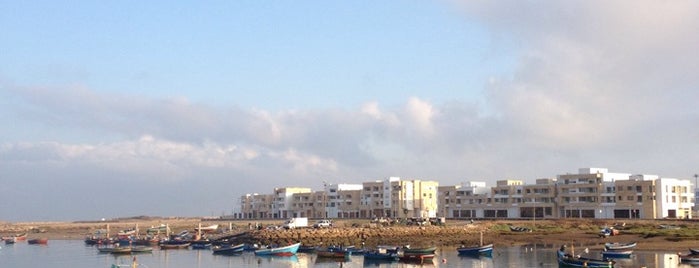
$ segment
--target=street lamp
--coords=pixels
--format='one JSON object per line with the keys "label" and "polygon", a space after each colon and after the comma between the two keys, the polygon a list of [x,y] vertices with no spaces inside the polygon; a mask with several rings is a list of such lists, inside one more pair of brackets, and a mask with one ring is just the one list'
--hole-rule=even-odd
{"label": "street lamp", "polygon": [[323,181],[324,188],[323,195],[323,204],[324,216],[325,214],[324,219],[326,219],[328,218],[328,214],[327,197],[327,182],[325,181]]}

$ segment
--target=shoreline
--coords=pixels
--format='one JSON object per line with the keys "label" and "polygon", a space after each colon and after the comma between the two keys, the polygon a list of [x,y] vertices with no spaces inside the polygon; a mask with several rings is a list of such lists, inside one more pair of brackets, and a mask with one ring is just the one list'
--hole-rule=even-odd
{"label": "shoreline", "polygon": [[[133,219],[104,222],[24,222],[16,223],[0,222],[0,236],[7,236],[27,232],[30,239],[42,237],[51,240],[82,240],[97,229],[104,229],[108,223],[114,235],[119,230],[137,227],[145,234],[145,229],[162,224],[168,224],[174,233],[184,230],[193,230],[199,225],[219,224],[220,228],[227,229],[232,226],[233,233],[245,234],[236,239],[244,242],[257,243],[281,243],[291,241],[301,241],[305,244],[316,245],[325,245],[336,244],[361,246],[364,242],[367,247],[384,244],[423,246],[454,247],[479,244],[481,232],[485,244],[493,243],[495,247],[535,245],[546,247],[558,247],[564,244],[588,248],[592,250],[601,250],[605,242],[637,243],[635,250],[648,251],[686,252],[691,248],[699,248],[699,223],[692,221],[680,221],[635,220],[626,222],[619,235],[600,239],[598,232],[603,226],[613,226],[613,222],[601,220],[552,220],[522,221],[505,220],[479,221],[472,223],[466,221],[448,220],[446,226],[379,226],[364,219],[333,220],[335,228],[323,229],[304,228],[293,230],[249,230],[247,226],[258,223],[262,226],[281,223],[281,220],[252,221],[248,220],[202,220],[197,218],[183,219],[166,219]],[[511,232],[507,225],[530,227],[533,232]],[[679,229],[668,230],[657,227],[661,224],[677,226]]]}

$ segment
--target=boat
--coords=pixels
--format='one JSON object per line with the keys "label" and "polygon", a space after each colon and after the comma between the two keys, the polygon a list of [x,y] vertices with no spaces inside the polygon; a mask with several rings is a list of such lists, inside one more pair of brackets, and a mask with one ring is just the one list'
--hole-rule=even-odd
{"label": "boat", "polygon": [[236,245],[225,245],[217,246],[212,248],[212,252],[213,254],[222,255],[229,255],[240,254],[244,251],[245,247],[245,244],[240,244]]}
{"label": "boat", "polygon": [[524,227],[515,226],[509,225],[509,229],[513,232],[532,232],[532,229]]}
{"label": "boat", "polygon": [[111,251],[109,252],[110,254],[119,255],[131,254],[132,252],[132,247],[113,247]]}
{"label": "boat", "polygon": [[48,243],[48,238],[37,238],[35,239],[31,239],[27,240],[28,244],[32,244],[47,245]]}
{"label": "boat", "polygon": [[97,248],[99,253],[108,253],[119,252],[124,253],[128,248],[128,253],[132,252],[131,251],[131,247],[99,247]]}
{"label": "boat", "polygon": [[394,251],[390,251],[386,248],[378,248],[373,250],[365,251],[363,255],[365,260],[378,260],[393,261],[398,260],[398,256],[396,252]]}
{"label": "boat", "polygon": [[417,262],[422,264],[423,263],[427,261],[432,261],[435,256],[435,254],[414,253],[411,253],[407,254],[399,255],[399,260],[405,262]]}
{"label": "boat", "polygon": [[297,252],[308,253],[312,253],[316,251],[317,247],[315,246],[305,245],[301,245],[298,250]]}
{"label": "boat", "polygon": [[402,250],[403,254],[434,254],[437,248],[435,247],[418,248],[414,248],[404,247]]}
{"label": "boat", "polygon": [[17,241],[13,238],[9,238],[11,239],[4,239],[5,244],[8,245],[15,244],[16,242]]}
{"label": "boat", "polygon": [[218,230],[219,225],[218,224],[214,224],[212,225],[203,227],[199,226],[200,227],[195,228],[195,231],[208,232],[213,232],[217,230]]}
{"label": "boat", "polygon": [[161,243],[160,246],[161,249],[185,249],[189,247],[190,245],[190,243],[185,241],[179,240],[170,240]]}
{"label": "boat", "polygon": [[678,254],[681,263],[699,264],[699,254],[694,254],[691,250],[689,254]]}
{"label": "boat", "polygon": [[633,251],[634,250],[603,250],[602,253],[603,258],[628,258],[632,255]]}
{"label": "boat", "polygon": [[610,260],[596,259],[577,256],[574,255],[574,252],[571,254],[566,253],[566,246],[564,245],[557,251],[559,266],[566,267],[602,267],[613,268],[616,261]]}
{"label": "boat", "polygon": [[348,258],[351,256],[351,252],[343,249],[341,248],[330,247],[328,248],[322,249],[318,249],[317,248],[316,253],[319,258]]}
{"label": "boat", "polygon": [[132,229],[127,229],[119,231],[117,234],[118,237],[120,238],[124,238],[129,237],[135,235],[137,231],[135,228],[130,228]]}
{"label": "boat", "polygon": [[153,247],[147,246],[134,246],[132,247],[131,248],[131,253],[152,253],[153,249]]}
{"label": "boat", "polygon": [[487,244],[489,245],[484,245],[468,247],[462,246],[458,248],[457,247],[458,255],[480,256],[482,255],[485,256],[492,256],[493,246],[493,244]]}
{"label": "boat", "polygon": [[168,225],[164,224],[160,224],[159,226],[153,226],[147,229],[147,234],[158,234],[162,233],[165,234],[169,233],[169,229]]}
{"label": "boat", "polygon": [[634,248],[637,244],[636,242],[624,243],[620,243],[616,242],[618,243],[605,243],[605,249],[610,250],[626,250]]}
{"label": "boat", "polygon": [[255,255],[265,255],[284,256],[288,256],[295,255],[299,248],[301,243],[297,243],[282,247],[274,247],[262,249],[255,250]]}
{"label": "boat", "polygon": [[458,254],[458,255],[465,256],[492,256],[493,246],[493,244],[484,245],[483,242],[483,234],[481,231],[480,236],[480,241],[478,245],[469,247],[465,246],[462,245],[461,247],[457,248]]}
{"label": "boat", "polygon": [[210,249],[212,248],[212,244],[210,241],[206,240],[202,240],[198,241],[195,241],[191,242],[191,248],[194,249]]}
{"label": "boat", "polygon": [[692,254],[699,255],[699,249],[693,248],[689,248],[690,254]]}
{"label": "boat", "polygon": [[15,242],[23,241],[27,240],[27,233],[20,233],[22,234],[18,234],[11,236],[2,237],[2,240],[8,241],[6,240],[12,240]]}

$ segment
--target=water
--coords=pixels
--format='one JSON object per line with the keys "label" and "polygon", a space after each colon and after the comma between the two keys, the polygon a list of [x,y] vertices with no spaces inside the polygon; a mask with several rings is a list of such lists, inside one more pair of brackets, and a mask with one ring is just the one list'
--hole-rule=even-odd
{"label": "water", "polygon": [[[149,254],[117,256],[98,253],[96,247],[84,245],[83,241],[69,240],[51,240],[47,246],[29,245],[25,242],[12,245],[0,245],[0,267],[25,268],[43,267],[49,265],[53,267],[84,268],[108,268],[115,264],[131,264],[134,255],[141,267],[154,268],[178,268],[256,267],[377,267],[381,268],[432,267],[472,267],[476,268],[527,267],[558,267],[556,259],[556,248],[549,246],[495,247],[492,258],[459,257],[454,248],[440,248],[433,262],[421,265],[396,262],[365,263],[362,256],[353,256],[348,261],[342,262],[320,258],[313,254],[300,253],[292,257],[263,257],[247,252],[239,256],[225,256],[213,255],[210,250],[155,250]],[[632,258],[618,261],[616,267],[688,268],[693,266],[679,263],[675,252],[646,252],[636,251]],[[594,257],[599,256],[599,252],[590,251],[588,255]]]}

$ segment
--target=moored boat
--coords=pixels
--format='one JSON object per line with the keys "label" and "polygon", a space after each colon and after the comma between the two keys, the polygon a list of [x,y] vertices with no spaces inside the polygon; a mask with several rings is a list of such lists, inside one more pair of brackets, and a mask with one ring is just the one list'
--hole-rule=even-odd
{"label": "moored boat", "polygon": [[36,239],[31,239],[27,240],[28,244],[32,244],[47,245],[48,243],[48,238],[34,238]]}
{"label": "moored boat", "polygon": [[678,254],[678,256],[680,260],[681,263],[698,264],[699,264],[699,254],[694,254],[691,250],[689,254]]}
{"label": "moored boat", "polygon": [[329,247],[331,248],[320,249],[316,249],[316,253],[319,258],[348,258],[351,256],[351,252],[340,248],[335,248]]}
{"label": "moored boat", "polygon": [[575,253],[569,254],[565,252],[566,248],[564,244],[557,252],[559,266],[566,267],[597,267],[614,268],[615,261],[611,260],[595,259],[576,256],[572,255]]}
{"label": "moored boat", "polygon": [[217,246],[212,248],[212,252],[213,254],[222,255],[229,255],[240,254],[244,251],[245,247],[245,244],[240,244],[236,245],[223,245]]}
{"label": "moored boat", "polygon": [[376,260],[393,261],[398,260],[398,256],[396,252],[394,251],[389,251],[388,249],[384,248],[378,248],[373,250],[365,251],[363,255],[365,260]]}
{"label": "moored boat", "polygon": [[153,249],[153,247],[147,246],[132,246],[131,249],[131,253],[152,253]]}
{"label": "moored boat", "polygon": [[423,263],[428,261],[432,261],[435,256],[435,254],[420,253],[407,253],[409,254],[405,254],[399,255],[399,260],[405,262],[417,262],[422,264]]}
{"label": "moored boat", "polygon": [[416,248],[411,248],[407,247],[402,249],[403,254],[434,254],[437,248],[436,247]]}
{"label": "moored boat", "polygon": [[491,256],[492,254],[493,248],[493,244],[487,244],[489,245],[472,246],[470,247],[462,246],[458,248],[457,249],[459,255],[480,256]]}
{"label": "moored boat", "polygon": [[295,255],[299,248],[301,243],[296,243],[287,246],[281,247],[274,247],[262,249],[255,250],[255,254],[258,255],[267,255],[284,256],[288,256]]}
{"label": "moored boat", "polygon": [[604,250],[606,251],[602,251],[602,254],[603,258],[628,258],[632,255],[633,251],[634,250]]}
{"label": "moored boat", "polygon": [[175,240],[173,241],[166,241],[161,243],[160,246],[161,249],[185,249],[189,247],[190,245],[190,243],[185,241],[181,241]]}
{"label": "moored boat", "polygon": [[605,249],[610,250],[626,250],[634,248],[637,244],[636,242],[622,243],[617,243],[605,243]]}

